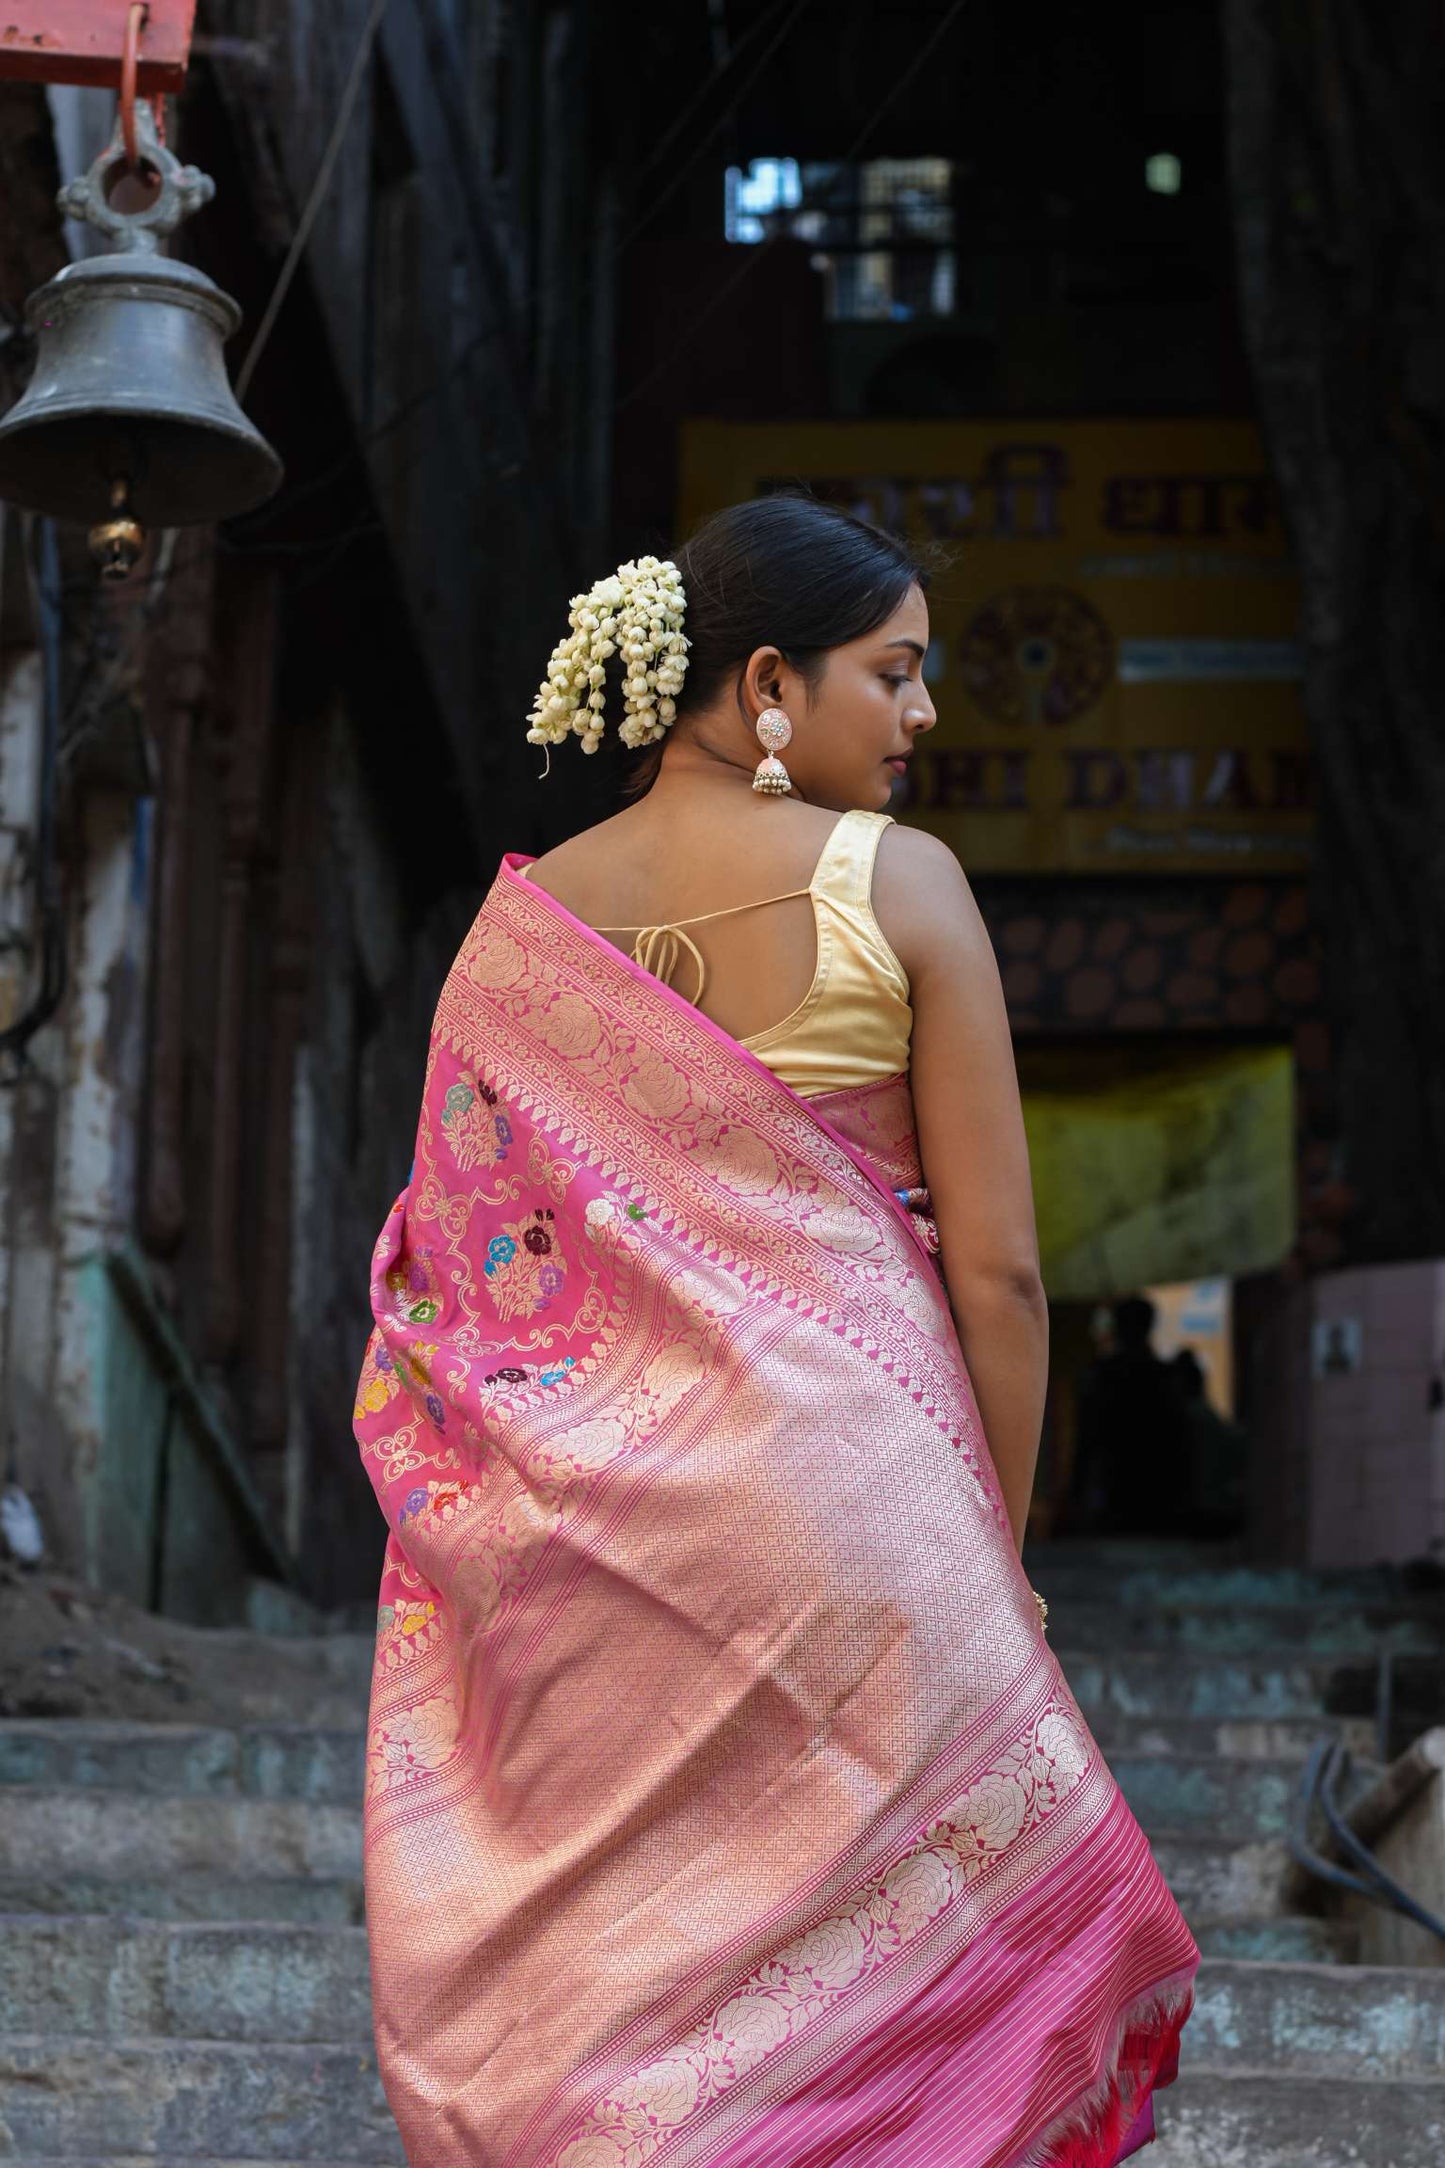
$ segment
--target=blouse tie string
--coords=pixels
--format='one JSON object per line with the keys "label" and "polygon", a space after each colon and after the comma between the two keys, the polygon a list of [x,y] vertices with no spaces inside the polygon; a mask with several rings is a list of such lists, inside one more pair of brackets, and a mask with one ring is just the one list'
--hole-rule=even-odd
{"label": "blouse tie string", "polygon": [[[636,933],[630,953],[633,961],[665,984],[672,985],[672,975],[684,951],[691,957],[697,981],[691,1000],[693,1006],[699,1005],[707,983],[706,965],[699,949],[683,928],[687,925],[706,923],[776,903],[813,895],[813,884],[807,887],[776,896],[752,899],[744,903],[693,916],[683,921],[641,928]],[[631,929],[599,926],[593,930],[605,935]]]}
{"label": "blouse tie string", "polygon": [[696,973],[696,987],[691,999],[694,1005],[700,1003],[706,984],[706,968],[702,955],[693,940],[676,925],[660,925],[640,929],[633,944],[632,957],[637,964],[667,985],[671,985],[673,975],[684,951],[690,956]]}

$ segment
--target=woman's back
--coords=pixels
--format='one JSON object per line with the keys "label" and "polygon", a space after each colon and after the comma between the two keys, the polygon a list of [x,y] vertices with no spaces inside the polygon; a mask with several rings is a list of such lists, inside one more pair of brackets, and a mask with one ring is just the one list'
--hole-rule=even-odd
{"label": "woman's back", "polygon": [[[787,895],[763,909],[747,909],[696,930],[694,937],[707,962],[707,982],[700,1008],[736,1039],[763,1031],[791,1012],[807,993],[816,965],[816,925],[806,890],[837,819],[837,811],[790,800],[738,800],[737,793],[656,786],[642,802],[582,832],[534,862],[529,875],[570,910],[630,954],[635,930]],[[692,992],[686,974],[679,974],[679,991]]]}

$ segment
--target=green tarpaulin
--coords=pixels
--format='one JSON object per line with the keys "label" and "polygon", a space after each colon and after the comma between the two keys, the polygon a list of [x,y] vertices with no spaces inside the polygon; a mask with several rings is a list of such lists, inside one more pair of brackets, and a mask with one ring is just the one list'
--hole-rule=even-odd
{"label": "green tarpaulin", "polygon": [[1019,1062],[1045,1286],[1055,1300],[1096,1300],[1146,1285],[1265,1270],[1281,1263],[1296,1237],[1293,1060],[1287,1047],[1194,1052],[1177,1044],[1165,1053],[1132,1053],[1125,1048],[1021,1049]]}

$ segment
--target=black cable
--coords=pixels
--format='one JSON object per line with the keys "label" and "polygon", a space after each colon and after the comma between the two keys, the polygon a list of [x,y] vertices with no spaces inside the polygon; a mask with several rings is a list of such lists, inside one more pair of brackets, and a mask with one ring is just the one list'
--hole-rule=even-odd
{"label": "black cable", "polygon": [[[1323,1734],[1313,1744],[1302,1777],[1286,1842],[1293,1858],[1317,1878],[1404,1915],[1438,1938],[1445,1939],[1445,1924],[1392,1877],[1349,1824],[1335,1793],[1336,1780],[1349,1767],[1349,1753],[1339,1735]],[[1359,1873],[1323,1856],[1309,1838],[1310,1808],[1317,1798],[1335,1840],[1363,1871]]]}
{"label": "black cable", "polygon": [[717,137],[734,117],[739,104],[781,44],[796,26],[811,0],[796,0],[791,12],[743,82],[737,87],[731,102],[708,130],[698,139],[689,156],[671,177],[669,183],[649,201],[646,211],[619,238],[613,252],[614,259],[652,223],[661,209],[676,195]]}
{"label": "black cable", "polygon": [[1336,1739],[1324,1763],[1318,1795],[1333,1835],[1348,1855],[1355,1859],[1373,1885],[1366,1893],[1378,1902],[1403,1914],[1439,1939],[1445,1940],[1445,1922],[1422,1904],[1391,1875],[1351,1827],[1335,1796],[1335,1779],[1348,1769],[1350,1756],[1341,1739]]}

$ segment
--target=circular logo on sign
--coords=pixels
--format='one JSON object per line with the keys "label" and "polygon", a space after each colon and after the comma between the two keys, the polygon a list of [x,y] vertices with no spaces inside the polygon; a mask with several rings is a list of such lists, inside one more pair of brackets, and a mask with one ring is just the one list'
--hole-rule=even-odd
{"label": "circular logo on sign", "polygon": [[1065,588],[1018,588],[1003,591],[981,606],[962,636],[961,659],[964,686],[975,704],[993,720],[1011,724],[1065,724],[1094,706],[1115,674],[1114,640],[1107,624],[1090,602]]}

